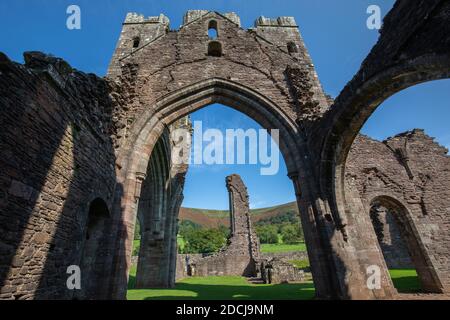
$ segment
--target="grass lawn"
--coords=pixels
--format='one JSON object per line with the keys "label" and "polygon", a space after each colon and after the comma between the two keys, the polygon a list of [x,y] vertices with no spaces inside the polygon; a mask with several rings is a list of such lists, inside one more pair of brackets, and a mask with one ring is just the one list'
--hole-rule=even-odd
{"label": "grass lawn", "polygon": [[309,260],[305,259],[306,260],[292,260],[288,261],[296,267],[302,269],[309,268],[310,266]]}
{"label": "grass lawn", "polygon": [[[246,278],[237,276],[223,276],[219,277],[213,276],[208,277],[191,277],[179,281],[174,289],[129,289],[127,295],[128,300],[215,300],[241,299],[244,300],[252,299],[259,300],[311,300],[314,296],[314,286],[312,282],[297,284],[279,284],[275,285],[265,284],[250,284]],[[134,278],[135,268],[130,273],[130,277],[129,288],[134,286]]]}
{"label": "grass lawn", "polygon": [[[262,300],[309,300],[314,298],[315,289],[312,281],[299,284],[280,284],[276,285],[262,284],[251,284],[243,277],[235,276],[211,277],[193,277],[184,279],[178,282],[174,289],[134,289],[135,283],[136,266],[132,266],[130,272],[129,289],[127,295],[127,299],[132,300],[214,300],[240,299],[245,300],[249,299]],[[395,269],[389,271],[394,284],[398,291],[402,293],[407,293],[420,292],[421,287],[415,269]]]}
{"label": "grass lawn", "polygon": [[306,251],[306,245],[303,243],[300,243],[296,244],[261,244],[261,252],[266,253],[278,253],[283,252],[302,251]]}
{"label": "grass lawn", "polygon": [[140,240],[133,240],[133,255],[137,255],[136,256],[139,254]]}
{"label": "grass lawn", "polygon": [[395,287],[400,293],[412,293],[421,291],[421,287],[420,282],[415,269],[390,269],[389,272]]}

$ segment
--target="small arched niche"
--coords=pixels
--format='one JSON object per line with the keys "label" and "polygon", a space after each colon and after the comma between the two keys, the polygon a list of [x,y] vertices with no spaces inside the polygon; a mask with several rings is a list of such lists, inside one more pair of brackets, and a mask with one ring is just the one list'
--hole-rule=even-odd
{"label": "small arched niche", "polygon": [[73,298],[88,299],[94,298],[100,293],[96,291],[102,281],[102,274],[105,263],[104,259],[106,247],[105,243],[106,241],[106,225],[110,216],[106,202],[100,198],[96,198],[90,203],[88,215],[86,223],[84,241],[80,265],[83,275],[81,278],[81,290]]}
{"label": "small arched niche", "polygon": [[138,48],[140,44],[140,37],[137,36],[133,38],[133,48]]}
{"label": "small arched niche", "polygon": [[208,56],[219,57],[221,57],[223,53],[222,50],[222,45],[220,42],[216,41],[211,41],[208,45]]}
{"label": "small arched niche", "polygon": [[298,45],[294,42],[290,41],[292,42],[288,42],[287,47],[289,53],[292,54],[297,53],[299,52],[298,47]]}
{"label": "small arched niche", "polygon": [[217,39],[218,35],[218,24],[216,20],[210,20],[208,23],[208,33],[209,39],[213,40]]}

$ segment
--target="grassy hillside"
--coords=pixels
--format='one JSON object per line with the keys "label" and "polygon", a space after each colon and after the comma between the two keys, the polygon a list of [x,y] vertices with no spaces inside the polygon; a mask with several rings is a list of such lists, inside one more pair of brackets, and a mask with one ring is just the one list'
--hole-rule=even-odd
{"label": "grassy hillside", "polygon": [[[188,220],[207,228],[218,228],[220,225],[229,226],[229,214],[228,210],[211,210],[207,209],[185,208],[181,208],[179,215],[180,221]],[[258,209],[254,209],[250,210],[251,218],[254,223],[260,220],[266,219],[290,212],[298,213],[297,204],[294,202],[271,207]]]}
{"label": "grassy hillside", "polygon": [[[228,210],[217,210],[186,208],[181,208],[179,216],[179,232],[177,236],[178,247],[179,253],[207,253],[216,252],[225,245],[229,232],[229,214]],[[276,206],[251,210],[250,212],[253,225],[262,245],[262,252],[278,252],[305,251],[304,238],[300,223],[297,206],[295,202],[288,203]],[[139,250],[140,228],[139,224],[136,224],[135,239],[133,250],[133,254],[137,255]]]}

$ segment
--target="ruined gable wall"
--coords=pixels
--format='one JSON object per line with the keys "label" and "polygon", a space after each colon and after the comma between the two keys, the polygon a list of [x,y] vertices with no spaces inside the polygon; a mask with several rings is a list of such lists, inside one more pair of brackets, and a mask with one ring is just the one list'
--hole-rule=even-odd
{"label": "ruined gable wall", "polygon": [[383,142],[379,142],[364,136],[358,136],[353,145],[347,161],[346,170],[346,183],[357,188],[366,206],[365,215],[369,213],[371,201],[376,197],[383,196],[388,196],[398,200],[408,209],[410,219],[417,231],[421,243],[437,273],[442,285],[447,288],[450,280],[450,176],[450,159],[445,148],[435,142],[421,130],[413,130],[413,131],[398,135]]}
{"label": "ruined gable wall", "polygon": [[[237,24],[223,16],[214,12],[210,12],[195,19],[186,19],[185,24],[176,31],[169,31],[168,24],[164,24],[166,32],[161,34],[161,27],[157,28],[156,24],[130,24],[125,22],[114,56],[109,69],[108,77],[126,86],[132,87],[133,94],[132,101],[127,105],[126,110],[118,115],[119,127],[124,127],[119,136],[127,136],[132,124],[144,111],[152,107],[158,99],[170,93],[206,79],[221,78],[241,84],[261,93],[277,104],[286,115],[294,120],[298,117],[295,103],[296,95],[291,89],[285,73],[287,66],[305,66],[306,76],[311,79],[314,97],[327,109],[328,105],[325,99],[312,64],[296,27],[283,25],[261,26],[257,23],[256,28],[249,30],[242,29]],[[218,41],[222,43],[223,57],[207,56],[208,40],[208,23],[212,18],[218,22]],[[288,54],[287,43],[293,40],[297,42],[300,52],[296,54]],[[144,42],[140,48],[133,49],[131,40],[138,34]],[[265,33],[271,39],[277,39],[277,44],[265,39]],[[148,38],[154,40],[144,41]]]}

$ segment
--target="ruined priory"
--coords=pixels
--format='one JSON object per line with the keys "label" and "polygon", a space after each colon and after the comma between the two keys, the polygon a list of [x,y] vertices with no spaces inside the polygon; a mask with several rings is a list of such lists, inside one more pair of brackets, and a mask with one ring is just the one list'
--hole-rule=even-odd
{"label": "ruined priory", "polygon": [[[415,84],[450,77],[450,0],[399,0],[385,18],[379,39],[353,78],[334,100],[324,93],[296,22],[292,17],[258,18],[253,28],[243,29],[236,14],[196,10],[188,11],[180,28],[172,31],[167,16],[148,17],[136,14],[127,14],[106,78],[102,78],[76,70],[63,60],[37,52],[26,52],[24,65],[13,62],[3,53],[0,57],[0,299],[125,299],[135,224],[138,218],[143,229],[138,280],[143,286],[172,287],[175,282],[177,217],[183,194],[183,185],[187,166],[170,164],[171,141],[169,134],[173,128],[188,125],[183,119],[190,113],[213,103],[219,103],[244,113],[267,129],[279,129],[281,151],[294,187],[318,299],[395,299],[397,294],[388,273],[388,266],[414,264],[424,291],[439,294],[450,293],[450,161],[446,150],[421,130],[406,132],[381,142],[359,135],[359,130],[375,109],[388,97]],[[68,290],[66,268],[77,264],[83,273],[81,290]],[[381,287],[374,288],[367,285],[367,269],[375,265],[381,270]],[[218,36],[211,40],[208,34],[213,28]]]}

